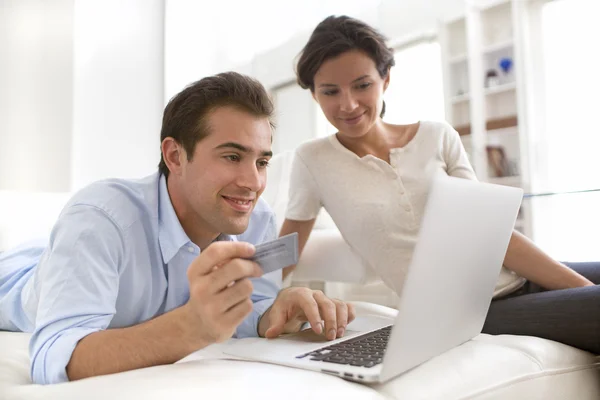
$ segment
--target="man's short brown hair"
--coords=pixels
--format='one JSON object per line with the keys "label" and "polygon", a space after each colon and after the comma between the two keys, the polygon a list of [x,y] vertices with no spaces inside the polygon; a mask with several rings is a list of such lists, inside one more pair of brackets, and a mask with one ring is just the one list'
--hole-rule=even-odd
{"label": "man's short brown hair", "polygon": [[[191,84],[171,99],[165,108],[161,131],[161,144],[167,136],[172,138],[183,146],[187,154],[188,160],[192,160],[196,144],[210,133],[207,121],[209,113],[217,108],[225,106],[232,106],[255,116],[268,118],[273,127],[272,121],[274,108],[271,99],[262,84],[253,78],[234,72],[227,72],[204,78]],[[161,159],[159,165],[159,171],[167,177],[170,173],[161,152]]]}

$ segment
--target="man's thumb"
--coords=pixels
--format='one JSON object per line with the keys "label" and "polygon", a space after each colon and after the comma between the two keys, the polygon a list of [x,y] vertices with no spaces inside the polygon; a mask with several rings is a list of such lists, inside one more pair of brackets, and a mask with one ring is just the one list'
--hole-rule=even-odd
{"label": "man's thumb", "polygon": [[266,330],[265,335],[266,338],[274,338],[278,336],[283,332],[286,321],[286,314],[284,310],[276,311],[271,308],[271,314],[269,317],[269,328]]}

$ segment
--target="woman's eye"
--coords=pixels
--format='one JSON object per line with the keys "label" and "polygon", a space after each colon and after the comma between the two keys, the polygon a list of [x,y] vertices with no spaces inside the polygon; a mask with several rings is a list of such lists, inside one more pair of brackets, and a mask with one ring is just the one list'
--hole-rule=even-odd
{"label": "woman's eye", "polygon": [[358,86],[360,90],[361,89],[366,89],[371,86],[371,83],[369,82],[365,82],[367,83],[363,83]]}
{"label": "woman's eye", "polygon": [[322,92],[325,96],[332,96],[336,94],[337,94],[337,90],[330,90]]}

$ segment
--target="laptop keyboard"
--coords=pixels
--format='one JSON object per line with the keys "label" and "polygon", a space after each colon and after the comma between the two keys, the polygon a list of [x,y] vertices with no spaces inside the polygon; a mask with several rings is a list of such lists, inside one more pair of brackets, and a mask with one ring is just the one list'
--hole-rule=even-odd
{"label": "laptop keyboard", "polygon": [[309,356],[310,360],[370,368],[378,364],[382,363],[384,353],[388,343],[392,326],[388,326],[366,334],[358,336],[348,340],[318,349],[308,353],[297,356],[296,358],[303,358]]}

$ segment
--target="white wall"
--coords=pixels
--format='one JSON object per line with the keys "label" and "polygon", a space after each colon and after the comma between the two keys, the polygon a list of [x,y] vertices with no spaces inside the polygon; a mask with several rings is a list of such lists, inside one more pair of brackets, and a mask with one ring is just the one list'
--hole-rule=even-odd
{"label": "white wall", "polygon": [[438,20],[445,19],[454,17],[464,13],[465,5],[465,0],[388,0],[382,2],[379,12],[380,20],[378,26],[386,36],[393,40],[401,41],[406,38],[411,38],[421,33],[435,32],[438,28]]}
{"label": "white wall", "polygon": [[[276,154],[294,150],[298,144],[311,139],[314,137],[316,128],[315,111],[317,107],[309,91],[304,90],[294,83],[277,90],[273,97],[275,107],[276,119],[276,130],[273,140],[273,152]],[[311,129],[305,129],[308,125]]]}
{"label": "white wall", "polygon": [[[360,19],[381,30],[390,40],[391,45],[413,40],[421,35],[435,33],[440,19],[460,14],[464,9],[464,0],[327,0],[304,0],[301,6],[291,7],[289,3],[276,0],[258,0],[251,2],[227,0],[209,3],[190,0],[166,0],[166,23],[165,84],[167,100],[188,84],[207,75],[232,69],[255,77],[269,89],[280,88],[274,93],[278,123],[274,146],[276,152],[288,150],[318,134],[317,126],[323,118],[308,92],[300,89],[295,85],[294,62],[315,26],[328,15],[349,15]],[[281,111],[285,108],[294,112]]]}
{"label": "white wall", "polygon": [[71,154],[70,138],[72,121],[73,27],[73,0],[0,0],[0,189],[30,191],[67,191],[70,185],[69,173]]}
{"label": "white wall", "polygon": [[[101,1],[71,0],[0,0],[0,85],[0,190],[66,191],[78,188],[94,180],[112,176],[130,177],[143,175],[154,170],[159,157],[159,140],[160,120],[165,101],[188,83],[203,76],[234,67],[233,62],[250,57],[269,43],[286,42],[275,49],[263,52],[236,69],[255,75],[268,87],[293,80],[294,60],[315,24],[328,14],[343,13],[357,16],[379,28],[392,39],[401,39],[434,29],[440,16],[462,9],[463,0],[384,0],[368,2],[358,0],[333,2],[311,1],[295,13],[287,11],[286,17],[274,21],[272,15],[247,6],[241,10],[249,18],[226,19],[219,10],[239,10],[241,4],[229,1],[216,5],[188,0],[109,0]],[[314,130],[314,118],[309,119],[306,126],[297,128]],[[305,31],[287,40],[300,26],[306,26]],[[306,95],[299,102],[304,106]]]}
{"label": "white wall", "polygon": [[219,59],[219,41],[217,37],[218,18],[206,18],[207,11],[215,6],[211,3],[194,0],[165,0],[165,39],[165,78],[165,103],[186,86],[202,77],[217,72]]}
{"label": "white wall", "polygon": [[[308,91],[300,89],[295,83],[294,65],[297,56],[307,41],[316,24],[330,13],[323,15],[312,25],[278,47],[257,55],[250,63],[238,68],[238,70],[251,74],[263,83],[267,88],[272,89],[276,102],[276,111],[280,120],[277,126],[274,144],[274,153],[290,150],[299,144],[318,136],[326,129],[319,125],[327,125],[320,109],[316,106]],[[396,0],[384,0],[374,3],[372,7],[360,10],[359,15],[349,15],[360,19],[380,30],[389,40],[390,46],[402,45],[423,36],[430,36],[436,32],[440,20],[452,17],[464,12],[464,0],[404,0],[400,2]],[[436,105],[438,109],[443,110],[443,105]],[[284,110],[294,110],[293,114]],[[394,107],[389,102],[387,107]],[[403,104],[396,104],[401,108]]]}
{"label": "white wall", "polygon": [[353,16],[377,13],[378,5],[384,0],[306,0],[298,1],[284,0],[255,0],[251,1],[239,0],[203,1],[191,0],[166,0],[166,97],[169,98],[188,84],[205,76],[228,70],[235,70],[259,77],[264,84],[272,87],[273,78],[277,78],[277,73],[271,78],[271,72],[278,69],[279,63],[284,62],[283,70],[287,71],[292,68],[291,58],[296,54],[302,44],[303,38],[287,52],[288,56],[282,57],[276,56],[272,63],[258,66],[266,74],[254,74],[251,67],[255,55],[267,52],[293,39],[300,32],[307,31],[328,15],[336,13],[345,13]]}
{"label": "white wall", "polygon": [[99,1],[77,0],[0,0],[0,143],[0,190],[44,192],[64,192],[74,190],[95,180],[110,177],[138,177],[154,172],[159,160],[160,130],[164,99],[164,0],[107,0]]}
{"label": "white wall", "polygon": [[[308,40],[312,31],[317,24],[330,14],[319,15],[315,22],[305,29],[299,32],[286,42],[272,49],[257,55],[251,62],[251,67],[252,75],[260,81],[268,88],[289,83],[295,80],[294,70],[296,57]],[[361,15],[350,15],[361,19],[374,26],[379,26],[379,7],[377,3],[372,7],[361,11]],[[247,66],[245,70],[249,70]]]}
{"label": "white wall", "polygon": [[111,177],[136,178],[156,171],[160,155],[160,130],[164,105],[164,0],[105,0],[99,1],[75,0],[74,46],[74,93],[71,179],[73,190],[96,180]]}
{"label": "white wall", "polygon": [[159,160],[160,130],[164,99],[164,59],[163,54],[164,0],[93,0],[0,0],[0,251],[28,239],[47,235],[69,193],[94,180],[110,177],[140,177],[155,171]]}
{"label": "white wall", "polygon": [[[390,40],[390,44],[394,45],[415,38],[422,34],[429,34],[437,30],[438,20],[459,14],[464,11],[464,0],[383,0],[379,2],[373,2],[373,7],[360,9],[358,14],[350,13],[347,14],[360,19],[380,30]],[[306,42],[315,26],[329,14],[339,15],[340,11],[323,15],[313,24],[283,44],[273,49],[257,55],[251,63],[252,74],[269,88],[294,80],[294,60]],[[245,65],[244,70],[250,70]]]}

